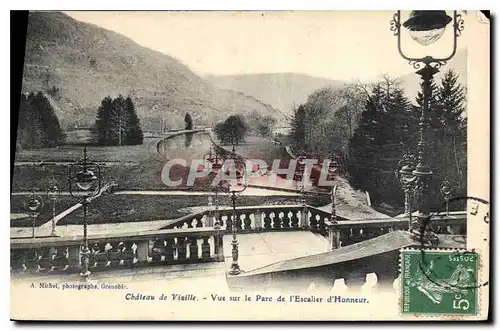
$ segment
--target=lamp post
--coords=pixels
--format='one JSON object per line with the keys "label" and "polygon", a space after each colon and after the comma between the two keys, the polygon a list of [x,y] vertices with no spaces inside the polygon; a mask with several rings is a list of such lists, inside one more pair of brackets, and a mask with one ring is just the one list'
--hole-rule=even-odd
{"label": "lamp post", "polygon": [[[83,263],[82,270],[80,274],[83,277],[88,277],[90,274],[89,267],[90,251],[88,246],[87,229],[87,213],[91,198],[96,197],[100,192],[102,186],[101,181],[101,173],[99,165],[97,163],[91,162],[87,156],[87,149],[85,145],[84,150],[84,155],[82,159],[70,165],[68,177],[68,185],[71,196],[78,198],[81,202],[83,210],[83,248],[81,252],[83,259]],[[76,183],[77,189],[74,187],[73,183]],[[97,176],[93,173],[97,171]]]}
{"label": "lamp post", "polygon": [[44,204],[42,199],[39,195],[35,194],[35,193],[34,189],[32,193],[27,198],[24,203],[24,207],[25,209],[29,214],[32,220],[32,238],[36,238],[35,237],[36,218],[39,213],[43,207]]}
{"label": "lamp post", "polygon": [[[218,171],[222,168],[223,160],[223,159],[218,157],[217,152],[218,151],[213,152],[212,150],[212,146],[210,146],[209,154],[205,156],[206,160],[211,163],[211,170],[214,172],[220,172]],[[215,220],[214,225],[215,228],[220,228],[219,207],[218,193],[219,189],[220,181],[217,181],[217,183],[214,188],[214,201],[215,207],[214,216]]]}
{"label": "lamp post", "polygon": [[[232,159],[235,169],[236,175],[236,179],[237,180],[233,181],[234,185],[230,185],[229,191],[231,195],[232,204],[233,210],[233,215],[231,225],[232,235],[232,239],[231,243],[232,247],[232,261],[229,273],[231,275],[238,275],[241,271],[238,262],[238,258],[239,254],[238,249],[238,243],[236,235],[237,231],[236,221],[237,217],[236,210],[236,195],[242,193],[247,187],[246,165],[245,162],[239,161],[236,159],[235,146],[233,142],[232,155]],[[238,170],[238,165],[242,165],[242,171]]]}
{"label": "lamp post", "polygon": [[304,206],[306,202],[305,197],[305,182],[304,184],[305,176],[305,167],[306,163],[305,161],[307,157],[306,156],[304,151],[300,151],[298,154],[297,159],[296,170],[294,174],[294,179],[299,189],[301,197],[301,204]]}
{"label": "lamp post", "polygon": [[[429,181],[432,175],[428,154],[428,143],[427,139],[429,123],[428,124],[429,102],[432,92],[431,85],[432,79],[435,74],[439,72],[439,68],[444,65],[455,55],[457,47],[457,40],[464,28],[462,16],[453,10],[453,18],[447,15],[446,11],[412,11],[409,18],[403,23],[401,23],[401,11],[397,11],[390,22],[390,29],[397,38],[397,44],[400,55],[412,65],[418,71],[416,73],[421,76],[423,84],[423,102],[419,124],[420,132],[420,138],[417,145],[418,149],[418,162],[415,168],[412,172],[415,175],[418,192],[418,197],[417,202],[418,212],[416,216],[418,220],[416,226],[419,229],[414,229],[413,233],[421,238],[426,235],[422,232],[430,218],[429,195]],[[434,43],[442,37],[448,24],[453,21],[453,46],[449,55],[441,58],[435,58],[431,56],[426,56],[418,58],[409,56],[404,53],[401,46],[401,25],[408,30],[411,38],[422,46],[426,46]],[[433,240],[436,237],[429,233]]]}
{"label": "lamp post", "polygon": [[398,168],[396,171],[396,175],[403,189],[405,196],[405,206],[404,215],[409,217],[409,229],[412,223],[412,207],[411,203],[412,201],[411,197],[416,188],[417,177],[414,173],[415,167],[415,156],[409,152],[408,152],[403,155],[402,159],[398,162]]}
{"label": "lamp post", "polygon": [[[329,165],[328,169],[328,173],[332,180],[335,182],[335,175],[339,169],[340,168],[339,164],[336,160],[336,155],[332,154]],[[331,197],[332,206],[331,211],[331,222],[333,223],[337,223],[336,208],[336,202],[335,200],[337,188],[336,182],[332,188]]]}
{"label": "lamp post", "polygon": [[52,179],[49,183],[47,190],[47,195],[50,202],[51,200],[52,206],[52,227],[51,236],[57,236],[55,217],[56,215],[56,202],[60,194],[60,190],[54,178],[52,178]]}
{"label": "lamp post", "polygon": [[446,206],[446,215],[449,216],[449,201],[452,193],[452,189],[448,181],[446,180],[445,179],[441,185],[440,190],[440,191],[444,198],[445,198]]}

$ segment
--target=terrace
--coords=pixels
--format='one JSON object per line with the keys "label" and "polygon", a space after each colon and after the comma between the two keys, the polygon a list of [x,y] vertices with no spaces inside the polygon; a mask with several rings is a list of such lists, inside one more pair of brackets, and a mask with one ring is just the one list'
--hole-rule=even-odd
{"label": "terrace", "polygon": [[[408,233],[408,218],[400,216],[392,219],[353,221],[342,219],[335,223],[331,223],[331,214],[320,209],[307,205],[283,205],[279,206],[255,206],[237,207],[236,212],[237,238],[239,242],[239,262],[242,272],[235,276],[227,274],[231,261],[231,232],[227,225],[231,220],[232,208],[221,208],[218,216],[211,210],[204,210],[167,222],[155,230],[139,231],[124,233],[90,234],[88,239],[91,250],[90,262],[91,278],[98,280],[113,278],[122,281],[128,278],[136,281],[150,279],[159,273],[168,278],[212,277],[225,278],[231,290],[245,290],[256,287],[263,290],[290,286],[290,282],[306,288],[313,283],[317,286],[333,286],[336,279],[343,279],[347,286],[359,287],[365,283],[367,274],[375,274],[379,284],[390,283],[397,278],[399,249],[408,247],[419,248],[423,244]],[[11,268],[14,278],[47,277],[74,277],[81,268],[80,260],[82,236],[73,236],[11,239]],[[466,226],[466,216],[465,212],[452,212],[448,214],[438,213],[431,218],[430,226],[439,235],[439,247],[465,247],[466,237],[457,233],[456,229]]]}

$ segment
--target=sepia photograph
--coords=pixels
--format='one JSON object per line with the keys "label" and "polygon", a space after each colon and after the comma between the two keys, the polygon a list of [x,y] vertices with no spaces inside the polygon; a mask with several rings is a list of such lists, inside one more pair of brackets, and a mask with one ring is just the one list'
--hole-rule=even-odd
{"label": "sepia photograph", "polygon": [[11,12],[11,21],[17,21],[23,65],[16,72],[20,90],[11,101],[12,155],[10,210],[10,318],[14,320],[156,320],[245,320],[486,320],[489,313],[490,188],[489,17],[479,10],[421,10],[361,11],[37,11]]}

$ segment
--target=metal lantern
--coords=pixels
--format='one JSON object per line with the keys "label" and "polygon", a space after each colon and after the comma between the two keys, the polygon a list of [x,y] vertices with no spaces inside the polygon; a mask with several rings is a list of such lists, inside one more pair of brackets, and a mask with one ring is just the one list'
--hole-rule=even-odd
{"label": "metal lantern", "polygon": [[412,11],[408,20],[403,23],[403,25],[409,32],[411,38],[421,45],[426,46],[438,41],[443,35],[447,26],[453,19],[445,13],[447,12],[443,10],[431,11],[422,11],[418,10],[416,11]]}
{"label": "metal lantern", "polygon": [[32,238],[36,238],[35,237],[36,218],[39,213],[43,207],[44,203],[43,204],[43,199],[33,191],[27,198],[24,203],[24,207],[25,209],[31,217],[32,219]]}

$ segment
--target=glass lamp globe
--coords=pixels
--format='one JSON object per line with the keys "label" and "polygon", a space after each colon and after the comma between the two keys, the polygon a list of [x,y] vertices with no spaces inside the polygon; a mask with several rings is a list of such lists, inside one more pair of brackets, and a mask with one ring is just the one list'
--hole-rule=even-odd
{"label": "glass lamp globe", "polygon": [[81,171],[79,171],[76,175],[76,179],[77,179],[76,183],[79,188],[85,191],[89,190],[94,182],[97,178],[92,171],[88,170],[89,169],[85,169]]}
{"label": "glass lamp globe", "polygon": [[25,205],[26,209],[34,213],[38,212],[41,208],[42,206],[42,202],[36,197],[30,197],[26,204]]}
{"label": "glass lamp globe", "polygon": [[452,20],[452,18],[446,14],[446,11],[420,11],[412,11],[408,20],[403,23],[403,26],[408,29],[411,38],[421,45],[426,46],[434,43],[440,39],[444,34],[446,27]]}
{"label": "glass lamp globe", "polygon": [[413,167],[409,165],[406,165],[402,167],[400,171],[401,177],[401,181],[404,183],[411,180],[414,177],[413,172]]}

